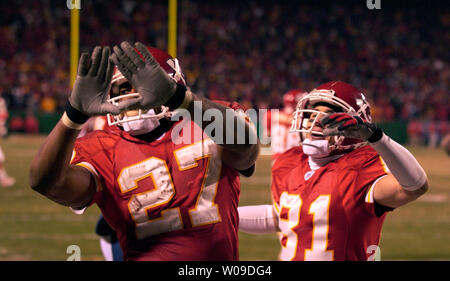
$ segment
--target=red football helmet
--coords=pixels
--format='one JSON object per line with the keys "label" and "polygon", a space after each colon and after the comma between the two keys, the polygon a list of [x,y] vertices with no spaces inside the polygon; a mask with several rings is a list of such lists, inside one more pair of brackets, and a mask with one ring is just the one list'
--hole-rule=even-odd
{"label": "red football helmet", "polygon": [[[152,47],[147,47],[150,53],[171,78],[175,80],[178,84],[186,85],[185,79],[178,61],[167,53],[159,49]],[[124,75],[119,70],[116,65],[114,70],[109,93],[110,99],[107,101],[117,105],[122,100],[128,98],[138,97],[139,93],[132,93],[121,95],[119,93],[115,86],[119,86],[128,81]],[[125,119],[123,114],[115,115],[108,114],[107,120],[109,125],[117,125],[122,123],[141,119],[152,118],[160,119],[164,117],[170,116],[170,114],[167,107],[162,106],[160,111],[156,114],[148,114],[139,109],[138,113],[135,117]],[[136,49],[136,53],[140,53]]]}
{"label": "red football helmet", "polygon": [[[337,112],[342,112],[357,115],[368,122],[372,122],[370,111],[370,107],[362,92],[353,86],[347,83],[339,81],[332,81],[321,85],[313,90],[302,98],[298,103],[295,111],[293,115],[293,119],[290,132],[300,132],[301,142],[303,142],[305,133],[312,133],[315,125],[320,114],[315,114],[315,117],[311,125],[307,127],[307,124],[312,113],[320,113],[312,108],[319,103],[323,103]],[[346,138],[343,136],[336,136],[334,145],[330,147],[333,150],[347,150],[356,148],[365,144],[361,140]],[[319,135],[323,132],[313,132]]]}

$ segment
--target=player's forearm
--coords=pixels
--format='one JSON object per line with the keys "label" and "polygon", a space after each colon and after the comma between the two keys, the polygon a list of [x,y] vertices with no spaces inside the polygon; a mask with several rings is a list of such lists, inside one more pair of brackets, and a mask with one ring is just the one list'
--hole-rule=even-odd
{"label": "player's forearm", "polygon": [[49,135],[33,160],[30,169],[30,184],[32,189],[44,195],[48,195],[54,187],[63,181],[66,171],[68,170],[73,149],[74,143],[80,131],[68,127],[61,122],[60,120]]}
{"label": "player's forearm", "polygon": [[400,184],[404,190],[411,192],[427,188],[427,175],[421,166],[412,154],[405,148],[383,133],[382,134],[381,138],[374,142],[369,143],[374,148],[384,161],[392,174]]}
{"label": "player's forearm", "polygon": [[263,234],[274,233],[279,231],[278,224],[278,218],[276,214],[275,214],[271,205],[256,205],[254,206],[244,206],[238,208],[239,216],[239,230],[246,233],[255,234]]}
{"label": "player's forearm", "polygon": [[[206,134],[210,137],[228,153],[238,155],[238,157],[234,157],[230,164],[235,168],[242,170],[249,168],[254,164],[259,154],[259,142],[255,128],[250,123],[245,120],[244,116],[240,115],[234,110],[202,97],[192,94],[193,101],[188,108],[190,115],[194,122],[202,128]],[[208,126],[214,126],[212,131]]]}
{"label": "player's forearm", "polygon": [[209,135],[219,144],[226,146],[228,150],[242,151],[242,146],[248,146],[257,144],[257,136],[255,131],[246,121],[244,117],[238,114],[234,110],[205,98],[192,94],[193,100],[188,108],[191,118],[204,130],[215,122],[214,130],[206,130],[205,133]]}

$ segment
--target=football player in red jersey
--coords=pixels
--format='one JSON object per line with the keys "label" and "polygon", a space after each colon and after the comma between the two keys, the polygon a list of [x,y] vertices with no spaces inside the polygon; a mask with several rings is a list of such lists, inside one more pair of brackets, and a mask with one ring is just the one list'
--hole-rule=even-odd
{"label": "football player in red jersey", "polygon": [[[274,123],[271,127],[271,135],[270,133],[271,141],[272,159],[275,160],[280,155],[287,150],[295,146],[299,146],[299,138],[298,134],[290,134],[289,131],[292,121],[292,113],[294,112],[297,102],[307,93],[303,91],[298,89],[294,89],[289,91],[283,95],[283,107],[281,111],[279,111],[277,115],[273,114],[270,115],[270,118],[275,118]],[[267,123],[270,124],[271,120]]]}
{"label": "football player in red jersey", "polygon": [[[52,200],[78,210],[96,203],[109,225],[116,231],[124,256],[124,260],[238,260],[238,214],[237,209],[240,190],[239,173],[251,176],[259,150],[255,129],[241,114],[233,110],[240,107],[235,103],[227,103],[227,106],[199,97],[187,90],[177,61],[161,50],[145,47],[137,42],[134,47],[124,41],[119,47],[115,46],[112,56],[108,47],[96,47],[90,60],[87,54],[81,55],[78,75],[63,116],[47,138],[32,163],[30,174],[31,187]],[[223,127],[231,121],[245,129],[246,135],[243,143],[233,142],[229,144],[212,140],[211,132],[204,128],[213,122],[196,119],[173,121],[168,117],[170,113],[184,109],[193,114],[200,103],[202,112],[212,108],[223,114]],[[97,131],[75,140],[83,123],[92,115],[101,115],[112,113],[111,122],[118,124],[105,130]],[[114,62],[122,74],[115,76],[111,89],[113,102],[107,101],[114,68]],[[172,141],[182,134],[198,130],[200,134],[189,134],[189,143]],[[223,138],[236,140],[234,129],[224,128]],[[182,130],[174,130],[183,123]]]}
{"label": "football player in red jersey", "polygon": [[272,169],[272,185],[273,205],[245,206],[239,208],[241,231],[252,233],[262,233],[279,232],[281,247],[280,260],[370,260],[376,258],[383,221],[387,212],[415,200],[428,190],[427,177],[423,169],[411,153],[386,135],[372,123],[369,106],[361,91],[346,83],[338,81],[332,81],[319,86],[300,100],[295,111],[291,131],[299,132],[302,146],[292,148],[278,157]]}

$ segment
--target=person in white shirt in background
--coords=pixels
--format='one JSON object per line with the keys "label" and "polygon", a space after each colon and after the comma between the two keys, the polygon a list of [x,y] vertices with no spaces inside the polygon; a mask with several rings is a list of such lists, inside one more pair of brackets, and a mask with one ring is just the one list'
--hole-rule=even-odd
{"label": "person in white shirt in background", "polygon": [[292,121],[292,115],[296,106],[298,102],[307,92],[299,89],[293,89],[286,92],[283,96],[283,108],[276,114],[271,115],[272,120],[271,133],[270,132],[271,139],[272,161],[274,162],[279,155],[291,148],[299,145],[300,138],[298,134],[289,134],[290,129]]}
{"label": "person in white shirt in background", "polygon": [[[5,166],[4,164],[6,160],[5,155],[3,151],[0,146],[0,186],[5,187],[9,187],[15,184],[16,180],[12,177],[10,177],[6,171]],[[0,98],[0,137],[4,137],[7,135],[8,131],[6,124],[7,118],[8,120],[9,115],[7,107],[5,100],[1,97]]]}

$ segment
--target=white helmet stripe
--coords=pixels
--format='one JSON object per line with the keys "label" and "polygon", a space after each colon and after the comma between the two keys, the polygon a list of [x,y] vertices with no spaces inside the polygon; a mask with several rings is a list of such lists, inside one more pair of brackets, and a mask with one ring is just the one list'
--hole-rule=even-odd
{"label": "white helmet stripe", "polygon": [[127,80],[123,74],[118,70],[118,67],[115,72],[115,73],[112,78],[111,83],[112,84],[116,83],[121,84],[126,81],[127,81]]}

